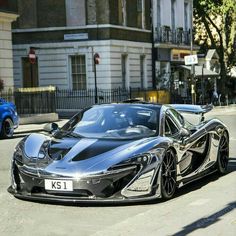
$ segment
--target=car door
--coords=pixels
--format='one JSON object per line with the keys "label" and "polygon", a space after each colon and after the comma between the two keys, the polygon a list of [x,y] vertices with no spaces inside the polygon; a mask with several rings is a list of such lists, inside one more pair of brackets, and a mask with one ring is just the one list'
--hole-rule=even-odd
{"label": "car door", "polygon": [[[169,109],[167,112],[167,117],[166,122],[168,122],[168,116],[175,125],[179,131],[179,132],[175,134],[171,133],[171,137],[177,141],[178,145],[176,145],[179,149],[179,153],[181,153],[179,157],[178,163],[180,175],[184,177],[194,176],[192,175],[198,174],[207,158],[207,154],[209,150],[210,146],[210,137],[204,129],[194,130],[194,132],[189,132],[189,136],[185,136],[185,137],[181,135],[181,128],[190,129],[189,125],[185,120],[183,116],[180,113],[173,109]],[[172,127],[173,130],[173,124]]]}

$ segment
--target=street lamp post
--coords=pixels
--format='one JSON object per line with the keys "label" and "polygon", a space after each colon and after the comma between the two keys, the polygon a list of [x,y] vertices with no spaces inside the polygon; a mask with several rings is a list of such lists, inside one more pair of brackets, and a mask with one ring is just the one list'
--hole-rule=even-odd
{"label": "street lamp post", "polygon": [[34,47],[30,47],[30,48],[28,56],[30,64],[30,77],[31,87],[34,87],[34,83],[33,72],[33,66],[36,62],[36,58],[35,49]]}
{"label": "street lamp post", "polygon": [[[196,87],[195,78],[194,79],[195,75],[195,64],[192,64],[191,67],[191,92],[192,104],[196,104],[196,90],[195,92]],[[190,47],[191,55],[193,55],[193,0],[192,0],[191,5],[191,16],[190,33]]]}
{"label": "street lamp post", "polygon": [[201,83],[201,87],[202,95],[201,93],[202,99],[202,106],[204,104],[205,96],[204,80],[204,63],[202,66],[202,72]]}
{"label": "street lamp post", "polygon": [[96,53],[93,55],[94,67],[94,71],[95,85],[95,104],[99,103],[98,102],[97,87],[97,76],[96,69],[96,65],[100,63],[100,57],[98,53]]}

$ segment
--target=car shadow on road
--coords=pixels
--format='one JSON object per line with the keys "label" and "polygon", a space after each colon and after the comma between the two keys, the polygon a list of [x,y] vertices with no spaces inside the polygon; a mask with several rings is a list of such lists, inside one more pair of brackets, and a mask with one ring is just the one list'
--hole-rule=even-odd
{"label": "car shadow on road", "polygon": [[222,175],[217,172],[214,173],[206,176],[198,180],[194,181],[179,189],[178,188],[174,197],[175,198],[181,197],[182,196],[190,192],[196,191],[197,190],[209,184],[210,183],[215,181],[219,179],[219,178],[223,178],[224,176],[228,175],[233,172],[236,171],[236,158],[233,158],[233,157],[229,159],[228,170],[226,174],[224,175]]}
{"label": "car shadow on road", "polygon": [[221,220],[221,217],[232,211],[236,208],[236,201],[235,201],[228,204],[222,209],[208,216],[204,217],[201,218],[183,227],[180,231],[172,235],[175,236],[179,236],[188,235],[192,232],[199,229],[203,229]]}

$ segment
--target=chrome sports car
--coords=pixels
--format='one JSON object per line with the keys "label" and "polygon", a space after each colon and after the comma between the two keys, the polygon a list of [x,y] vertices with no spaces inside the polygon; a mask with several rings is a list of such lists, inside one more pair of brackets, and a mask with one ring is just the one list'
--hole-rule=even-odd
{"label": "chrome sports car", "polygon": [[16,147],[12,161],[11,177],[12,181],[8,191],[18,198],[38,201],[85,202],[116,202],[143,201],[161,197],[167,199],[171,198],[174,194],[176,189],[194,180],[216,171],[222,174],[226,173],[229,153],[229,134],[227,128],[221,121],[214,119],[207,121],[202,120],[196,125],[187,122],[179,111],[203,114],[208,111],[209,107],[185,105],[170,106],[128,101],[128,103],[97,105],[84,110],[73,117],[60,130],[56,124],[50,124],[47,128],[53,135],[32,134],[22,140]]}

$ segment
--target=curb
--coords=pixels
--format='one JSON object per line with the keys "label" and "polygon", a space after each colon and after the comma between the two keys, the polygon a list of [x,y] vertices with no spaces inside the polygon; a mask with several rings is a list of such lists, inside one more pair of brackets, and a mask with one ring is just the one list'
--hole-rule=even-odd
{"label": "curb", "polygon": [[33,129],[23,130],[17,131],[17,128],[14,132],[14,134],[22,134],[36,132],[41,132],[45,130],[43,129]]}
{"label": "curb", "polygon": [[40,114],[28,115],[24,115],[20,116],[20,125],[31,124],[37,124],[49,122],[50,124],[50,122],[54,122],[58,121],[59,117],[58,119],[58,114],[56,113],[47,113],[45,114]]}
{"label": "curb", "polygon": [[[52,123],[50,121],[49,122],[45,122],[40,124],[30,124],[20,125],[20,128],[17,128],[14,132],[14,134],[20,134],[36,132],[41,132],[45,131],[44,129],[44,125],[48,123]],[[54,122],[60,126],[58,127],[62,127],[68,120],[66,119],[64,120],[58,120]],[[34,127],[37,126],[39,127]]]}

